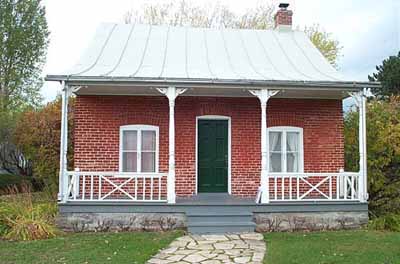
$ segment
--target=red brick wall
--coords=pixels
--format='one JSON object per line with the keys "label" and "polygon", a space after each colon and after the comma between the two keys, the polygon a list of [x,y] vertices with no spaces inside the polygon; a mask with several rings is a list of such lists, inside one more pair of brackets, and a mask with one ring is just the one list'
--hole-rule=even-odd
{"label": "red brick wall", "polygon": [[[176,191],[178,196],[189,196],[195,193],[196,178],[195,173],[195,144],[196,116],[205,115],[223,115],[231,117],[231,125],[232,161],[231,166],[232,194],[253,198],[258,188],[260,176],[260,105],[257,98],[224,98],[186,97],[182,96],[177,98],[175,109],[176,139]],[[160,140],[159,152],[160,172],[168,172],[168,100],[164,97],[104,96],[78,96],[76,101],[75,120],[75,166],[84,171],[118,171],[119,153],[119,126],[133,124],[146,124],[159,126]],[[279,99],[274,98],[268,102],[267,117],[269,126],[295,126],[304,128],[304,166],[305,172],[336,172],[344,166],[343,125],[342,104],[341,100]]]}

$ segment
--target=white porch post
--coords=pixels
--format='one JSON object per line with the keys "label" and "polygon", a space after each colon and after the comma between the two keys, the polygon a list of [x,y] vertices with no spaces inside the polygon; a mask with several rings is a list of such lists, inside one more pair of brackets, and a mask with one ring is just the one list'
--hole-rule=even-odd
{"label": "white porch post", "polygon": [[268,178],[269,164],[268,160],[269,146],[269,136],[267,132],[267,117],[266,113],[267,103],[270,97],[275,95],[280,91],[274,91],[266,89],[260,90],[250,90],[249,92],[254,95],[257,96],[260,101],[261,107],[261,173],[260,186],[259,190],[261,195],[261,203],[269,203],[269,182]]}
{"label": "white porch post", "polygon": [[367,199],[367,166],[366,143],[366,105],[365,88],[364,90],[356,93],[351,93],[351,95],[355,101],[357,106],[359,110],[359,166],[358,193],[360,202],[365,202]]}
{"label": "white porch post", "polygon": [[[362,125],[362,130],[363,138],[362,142],[363,146],[363,154],[362,158],[363,162],[363,172],[362,176],[363,180],[363,193],[362,202],[366,202],[368,199],[368,192],[367,188],[368,184],[367,179],[367,142],[366,129],[367,131],[366,122],[366,88],[363,89],[362,104],[362,118],[363,116]],[[360,158],[361,160],[361,156],[360,154]]]}
{"label": "white porch post", "polygon": [[68,140],[68,109],[69,89],[68,85],[65,84],[65,82],[62,82],[62,95],[61,118],[61,129],[60,148],[59,183],[59,187],[58,200],[62,202],[66,202],[68,185],[68,179],[66,174],[67,168],[67,162]]}
{"label": "white porch post", "polygon": [[169,101],[169,167],[167,181],[167,199],[168,203],[175,203],[176,198],[175,189],[175,124],[174,113],[175,101],[176,97],[187,90],[183,88],[177,88],[172,86],[167,88],[157,88],[158,91],[163,94],[166,95]]}

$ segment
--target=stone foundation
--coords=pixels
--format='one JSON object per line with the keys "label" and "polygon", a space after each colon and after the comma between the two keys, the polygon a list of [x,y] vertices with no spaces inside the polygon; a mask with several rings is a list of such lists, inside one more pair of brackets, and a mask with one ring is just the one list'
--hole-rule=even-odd
{"label": "stone foundation", "polygon": [[128,231],[163,231],[175,229],[182,229],[186,228],[186,216],[182,213],[60,213],[56,221],[57,226],[61,229],[67,232],[89,232]]}
{"label": "stone foundation", "polygon": [[256,224],[256,232],[296,231],[314,231],[327,230],[350,229],[358,228],[368,223],[368,211],[357,212],[322,212],[286,213],[254,213],[254,220]]}
{"label": "stone foundation", "polygon": [[[60,213],[57,219],[57,226],[61,229],[67,232],[96,232],[119,231],[163,231],[177,229],[186,229],[187,225],[186,215],[183,213]],[[368,223],[368,211],[363,212],[315,212],[293,213],[254,213],[254,220],[257,232],[301,231],[316,231],[325,230],[356,229]]]}

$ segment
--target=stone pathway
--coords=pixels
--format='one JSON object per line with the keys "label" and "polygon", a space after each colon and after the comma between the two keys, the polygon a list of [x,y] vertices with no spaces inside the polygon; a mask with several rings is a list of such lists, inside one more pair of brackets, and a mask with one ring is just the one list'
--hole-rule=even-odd
{"label": "stone pathway", "polygon": [[244,233],[240,234],[212,235],[188,235],[177,239],[170,244],[168,248],[162,250],[146,263],[154,264],[175,263],[199,263],[208,264],[231,263],[246,263],[261,264],[263,260],[266,249],[266,245],[261,234],[255,233]]}

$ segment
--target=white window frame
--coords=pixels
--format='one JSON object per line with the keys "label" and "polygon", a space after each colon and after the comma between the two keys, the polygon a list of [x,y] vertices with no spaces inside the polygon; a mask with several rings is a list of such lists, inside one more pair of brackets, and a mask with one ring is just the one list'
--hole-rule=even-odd
{"label": "white window frame", "polygon": [[[119,151],[119,172],[123,172],[123,132],[126,131],[137,131],[137,171],[135,172],[130,172],[133,173],[145,173],[150,174],[155,173],[159,173],[159,128],[158,126],[148,125],[127,125],[123,126],[120,126],[120,130]],[[141,172],[141,161],[142,151],[141,147],[142,137],[142,131],[155,131],[156,135],[156,140],[155,163],[155,172]]]}
{"label": "white window frame", "polygon": [[[268,165],[270,162],[270,154],[269,137],[269,133],[272,132],[280,132],[282,133],[281,146],[281,160],[282,168],[281,172],[275,172],[278,173],[288,173],[287,170],[287,147],[286,143],[287,133],[290,132],[294,132],[299,133],[299,173],[304,173],[304,156],[303,133],[303,128],[290,126],[277,126],[273,127],[268,127],[267,131],[268,135]],[[268,166],[268,170],[270,173],[270,166]],[[288,172],[291,173],[293,172]]]}

